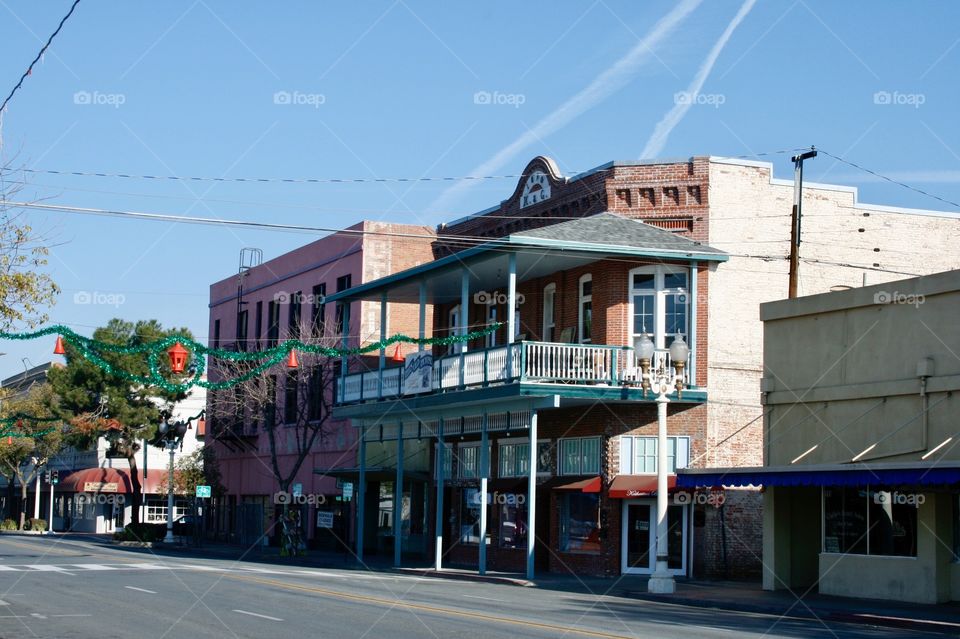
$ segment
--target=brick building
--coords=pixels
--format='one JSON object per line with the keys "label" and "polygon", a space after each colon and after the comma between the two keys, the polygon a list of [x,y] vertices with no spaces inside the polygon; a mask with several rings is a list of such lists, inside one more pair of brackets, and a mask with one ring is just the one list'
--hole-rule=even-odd
{"label": "brick building", "polygon": [[[638,390],[632,349],[642,332],[650,333],[661,354],[679,334],[689,343],[688,388],[670,407],[671,466],[758,465],[763,458],[760,392],[762,354],[759,304],[786,297],[792,182],[774,179],[770,164],[702,157],[676,162],[612,162],[567,179],[548,158],[534,158],[511,195],[497,206],[438,228],[434,262],[334,295],[336,301],[424,305],[419,322],[439,335],[463,333],[501,321],[507,324],[484,338],[409,357],[433,375],[414,390],[405,389],[402,366],[348,376],[338,388],[336,415],[351,420],[365,435],[359,461],[365,471],[363,548],[414,554],[495,569],[518,570],[531,558],[537,568],[605,574],[652,571],[654,452],[649,448],[656,429],[654,404]],[[804,218],[800,289],[804,294],[895,279],[905,272],[933,272],[957,267],[955,244],[960,224],[956,215],[859,204],[852,188],[807,183],[804,189]],[[677,499],[671,509],[671,568],[679,574],[760,576],[761,499],[755,490],[727,490],[721,507]],[[489,457],[487,509],[482,508],[483,456]],[[487,544],[479,544],[481,515],[488,519]],[[537,430],[537,450],[528,445],[532,430]]]}

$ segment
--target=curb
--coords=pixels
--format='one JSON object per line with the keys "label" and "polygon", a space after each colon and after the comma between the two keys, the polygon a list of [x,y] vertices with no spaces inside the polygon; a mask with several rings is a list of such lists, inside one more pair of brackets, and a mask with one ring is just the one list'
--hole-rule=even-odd
{"label": "curb", "polygon": [[416,575],[424,577],[497,584],[525,587],[536,587],[537,583],[524,579],[486,575],[481,575],[447,571],[437,571],[433,569],[403,568],[389,568],[390,572],[409,575]]}
{"label": "curb", "polygon": [[949,634],[955,636],[960,630],[960,623],[921,619],[916,619],[859,613],[819,610],[813,607],[798,606],[788,612],[780,607],[736,603],[725,605],[709,600],[672,595],[658,595],[633,591],[623,591],[624,596],[636,599],[660,603],[667,603],[707,609],[744,612],[783,616],[787,618],[817,619],[842,623],[888,627],[911,630]]}

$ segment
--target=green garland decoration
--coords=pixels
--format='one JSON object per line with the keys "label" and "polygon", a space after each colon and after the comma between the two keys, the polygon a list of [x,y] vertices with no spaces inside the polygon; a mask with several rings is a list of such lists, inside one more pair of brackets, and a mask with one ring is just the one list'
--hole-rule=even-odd
{"label": "green garland decoration", "polygon": [[[80,354],[107,373],[135,384],[158,387],[169,393],[184,393],[195,386],[211,390],[229,389],[262,374],[288,357],[291,351],[321,355],[333,358],[367,354],[402,342],[422,346],[448,346],[482,338],[498,329],[504,323],[498,322],[462,335],[452,335],[445,337],[415,338],[402,334],[396,334],[383,340],[361,347],[337,348],[305,343],[297,339],[287,340],[271,348],[261,351],[233,351],[217,348],[211,348],[184,335],[172,335],[155,341],[129,345],[113,344],[81,335],[64,325],[54,325],[31,332],[0,332],[0,339],[22,341],[57,335],[77,349]],[[163,376],[159,357],[177,342],[198,357],[193,358],[194,374],[182,382],[171,382]],[[232,362],[261,362],[248,372],[231,379],[215,382],[201,379],[206,369],[205,356]],[[128,355],[146,355],[149,373],[145,376],[119,369],[104,359],[101,353]]]}
{"label": "green garland decoration", "polygon": [[57,417],[39,417],[22,413],[17,413],[0,419],[0,438],[7,437],[31,438],[35,439],[51,433],[57,431],[57,427],[50,428],[32,433],[25,433],[18,429],[22,427],[22,422],[29,421],[36,423],[42,423],[61,422],[62,420]]}

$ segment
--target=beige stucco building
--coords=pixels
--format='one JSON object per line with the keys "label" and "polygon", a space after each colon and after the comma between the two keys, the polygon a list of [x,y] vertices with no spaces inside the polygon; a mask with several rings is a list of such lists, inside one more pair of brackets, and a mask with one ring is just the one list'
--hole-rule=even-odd
{"label": "beige stucco building", "polygon": [[960,321],[960,271],[954,271],[849,290],[769,303],[761,307],[764,353],[763,399],[764,411],[764,467],[687,472],[678,485],[764,485],[763,588],[804,590],[815,586],[824,594],[931,603],[960,599],[960,420]]}

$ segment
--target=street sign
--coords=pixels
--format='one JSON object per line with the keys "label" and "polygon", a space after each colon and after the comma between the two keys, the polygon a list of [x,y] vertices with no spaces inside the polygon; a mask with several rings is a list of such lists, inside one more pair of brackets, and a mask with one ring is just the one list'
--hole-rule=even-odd
{"label": "street sign", "polygon": [[302,496],[303,488],[303,483],[295,483],[292,487],[292,492],[293,496],[298,497]]}
{"label": "street sign", "polygon": [[323,528],[332,529],[334,526],[334,513],[331,511],[317,511],[317,528]]}
{"label": "street sign", "polygon": [[342,488],[342,495],[344,499],[348,500],[352,499],[353,495],[353,482],[344,482]]}
{"label": "street sign", "polygon": [[212,494],[211,486],[207,485],[196,485],[196,497],[201,498],[210,498]]}

